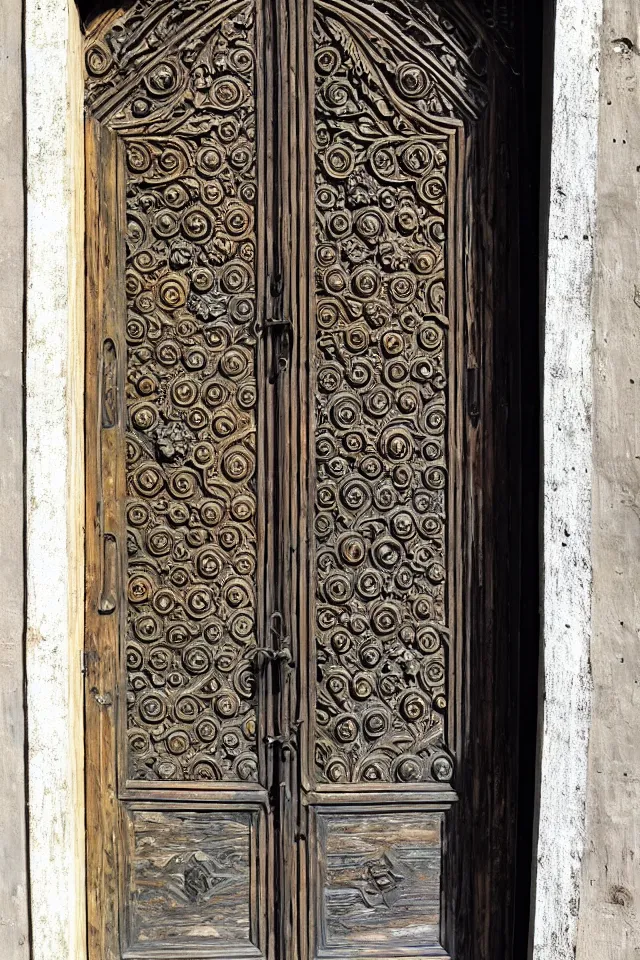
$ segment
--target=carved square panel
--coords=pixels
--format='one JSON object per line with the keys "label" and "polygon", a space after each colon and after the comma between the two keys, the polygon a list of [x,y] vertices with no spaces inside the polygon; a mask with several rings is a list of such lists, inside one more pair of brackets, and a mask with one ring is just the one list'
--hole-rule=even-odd
{"label": "carved square panel", "polygon": [[259,900],[255,865],[257,860],[257,812],[143,808],[129,805],[125,812],[125,887],[123,900],[126,905],[125,927],[127,942],[124,953],[125,958],[171,958],[259,957],[257,907]]}
{"label": "carved square panel", "polygon": [[442,812],[424,811],[398,812],[363,812],[318,811],[316,815],[317,856],[316,927],[317,957],[357,957],[446,956],[440,945],[440,897]]}

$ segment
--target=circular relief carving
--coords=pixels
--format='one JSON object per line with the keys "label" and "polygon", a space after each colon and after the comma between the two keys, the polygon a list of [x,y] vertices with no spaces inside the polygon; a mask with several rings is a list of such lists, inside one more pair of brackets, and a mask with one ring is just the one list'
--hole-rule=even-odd
{"label": "circular relief carving", "polygon": [[154,233],[162,239],[166,239],[172,237],[178,232],[179,226],[179,221],[175,214],[171,211],[167,209],[158,212],[154,217],[151,223],[152,228]]}
{"label": "circular relief carving", "polygon": [[412,691],[403,695],[399,704],[399,711],[403,718],[410,723],[414,723],[422,721],[428,716],[429,710],[429,706],[424,696],[417,691]]}
{"label": "circular relief carving", "polygon": [[158,285],[157,294],[159,302],[168,309],[174,310],[184,305],[187,297],[187,286],[183,277],[177,275],[173,275],[164,278]]}
{"label": "circular relief carving", "polygon": [[353,698],[358,701],[363,702],[369,699],[374,694],[374,688],[370,677],[366,673],[355,674],[350,683],[350,691]]}
{"label": "circular relief carving", "polygon": [[337,253],[334,246],[327,244],[319,244],[316,248],[315,255],[316,261],[320,267],[325,268],[335,263],[337,259]]}
{"label": "circular relief carving", "polygon": [[232,320],[239,324],[247,324],[253,321],[255,313],[255,309],[253,300],[245,296],[237,296],[231,298],[229,305],[229,314]]}
{"label": "circular relief carving", "polygon": [[127,165],[130,171],[135,174],[139,174],[148,170],[151,165],[151,154],[148,148],[142,143],[138,141],[131,141],[127,144],[126,153],[126,159]]}
{"label": "circular relief carving", "polygon": [[408,430],[403,427],[395,426],[390,426],[382,432],[379,442],[380,451],[384,459],[395,463],[408,461],[413,455],[413,440],[411,435]]}
{"label": "circular relief carving", "polygon": [[155,556],[164,556],[170,553],[173,543],[173,537],[170,530],[162,526],[154,528],[147,533],[147,549]]}
{"label": "circular relief carving", "polygon": [[345,744],[352,743],[358,738],[359,730],[357,719],[353,716],[349,714],[344,714],[336,718],[334,726],[334,734],[337,742]]}
{"label": "circular relief carving", "polygon": [[[396,157],[393,149],[385,145],[381,145],[373,148],[370,157],[370,162],[374,175],[383,181],[388,179],[391,180],[395,178],[397,169],[396,164]],[[392,208],[395,202],[395,198],[390,208],[387,204],[382,207],[388,209]]]}
{"label": "circular relief carving", "polygon": [[183,652],[182,661],[185,668],[188,672],[197,675],[205,673],[210,669],[212,662],[212,657],[209,648],[201,644],[197,644],[190,647]]}
{"label": "circular relief carving", "polygon": [[441,647],[441,639],[438,630],[432,626],[424,626],[419,629],[416,635],[416,642],[420,650],[426,655],[430,655],[436,652]]}
{"label": "circular relief carving", "polygon": [[239,387],[236,396],[238,406],[244,410],[249,410],[255,407],[257,400],[257,389],[255,384],[249,384],[245,383]]}
{"label": "circular relief carving", "polygon": [[327,147],[322,156],[323,163],[327,174],[335,179],[345,179],[352,173],[355,167],[355,159],[352,150],[346,145],[339,143],[334,143]]}
{"label": "circular relief carving", "polygon": [[415,524],[412,515],[406,511],[400,511],[392,517],[391,524],[391,531],[398,539],[407,541],[413,538],[415,534]]}
{"label": "circular relief carving", "polygon": [[446,425],[446,415],[444,409],[440,407],[432,407],[427,413],[425,420],[426,429],[429,433],[438,435],[444,432]]}
{"label": "circular relief carving", "polygon": [[235,771],[239,780],[246,781],[255,781],[257,778],[258,771],[256,758],[253,755],[247,754],[237,759],[235,766]]}
{"label": "circular relief carving", "polygon": [[365,570],[359,577],[356,583],[356,589],[358,593],[363,599],[367,601],[375,599],[381,595],[383,587],[383,582],[380,574],[372,570]]}
{"label": "circular relief carving", "polygon": [[191,769],[191,776],[194,781],[217,781],[222,779],[220,771],[217,764],[212,759],[198,759]]}
{"label": "circular relief carving", "polygon": [[179,344],[173,340],[167,339],[160,342],[156,345],[156,359],[164,366],[173,366],[180,360],[181,354],[181,350]]}
{"label": "circular relief carving", "polygon": [[380,287],[380,277],[376,269],[369,265],[361,265],[354,270],[352,274],[351,283],[353,294],[364,299],[370,299],[376,295]]}
{"label": "circular relief carving", "polygon": [[359,212],[356,216],[354,222],[355,229],[359,236],[369,244],[374,244],[384,235],[385,229],[385,223],[381,214],[374,208],[368,208]]}
{"label": "circular relief carving", "polygon": [[147,722],[155,725],[160,723],[165,717],[167,713],[167,707],[162,697],[156,693],[149,693],[141,698],[138,705],[138,710],[141,718]]}
{"label": "circular relief carving", "polygon": [[[215,709],[217,714],[221,717],[226,720],[230,719],[236,716],[239,710],[240,704],[238,696],[233,691],[226,691],[217,697],[215,703]],[[232,743],[232,746],[238,747],[238,743]]]}
{"label": "circular relief carving", "polygon": [[179,499],[187,499],[194,496],[198,488],[198,484],[197,477],[193,471],[183,468],[171,474],[168,481],[169,490],[173,496]]}
{"label": "circular relief carving", "polygon": [[414,276],[407,272],[395,274],[390,280],[388,288],[390,297],[397,303],[407,303],[414,299],[416,295],[416,280]]}
{"label": "circular relief carving", "polygon": [[387,733],[390,725],[390,721],[387,713],[379,709],[373,709],[366,712],[363,717],[362,723],[365,736],[370,740],[375,740],[379,739]]}
{"label": "circular relief carving", "polygon": [[198,721],[195,727],[195,733],[198,740],[206,743],[210,743],[216,740],[218,733],[218,728],[213,718],[205,716]]}
{"label": "circular relief carving", "polygon": [[253,147],[247,141],[237,143],[230,149],[228,157],[229,165],[238,172],[243,173],[247,171],[251,166],[253,162]]}
{"label": "circular relief carving", "polygon": [[353,584],[349,576],[342,572],[334,572],[327,577],[324,583],[324,591],[328,601],[335,604],[342,604],[347,602],[351,597],[353,593]]}
{"label": "circular relief carving", "polygon": [[381,336],[381,346],[384,353],[387,357],[391,358],[400,356],[403,352],[405,348],[405,341],[403,335],[398,331],[392,330],[388,330]]}
{"label": "circular relief carving", "polygon": [[361,453],[366,448],[367,439],[364,433],[360,431],[354,431],[347,434],[343,437],[343,445],[347,452],[351,454]]}
{"label": "circular relief carving", "polygon": [[215,179],[201,184],[200,189],[203,202],[209,206],[216,207],[221,204],[225,196],[223,188],[219,180]]}
{"label": "circular relief carving", "polygon": [[189,749],[190,743],[189,736],[186,730],[178,729],[174,729],[167,735],[166,742],[167,748],[169,752],[175,755],[179,755],[183,754]]}
{"label": "circular relief carving", "polygon": [[139,604],[148,602],[153,594],[153,584],[148,576],[141,574],[130,576],[128,584],[127,595],[131,603]]}
{"label": "circular relief carving", "polygon": [[212,604],[211,594],[207,588],[203,586],[198,586],[193,588],[187,593],[186,600],[186,604],[192,616],[199,619],[205,616],[210,612]]}
{"label": "circular relief carving", "polygon": [[315,65],[318,73],[329,76],[333,74],[340,64],[340,58],[337,50],[329,46],[324,46],[317,49],[315,55]]}
{"label": "circular relief carving", "polygon": [[234,608],[248,607],[251,603],[251,597],[246,585],[243,581],[235,579],[225,584],[224,590],[224,598],[229,607]]}
{"label": "circular relief carving", "polygon": [[185,188],[180,184],[171,184],[165,188],[164,195],[164,199],[167,206],[173,209],[181,209],[189,202],[189,196]]}
{"label": "circular relief carving", "polygon": [[338,364],[332,363],[325,363],[320,368],[318,372],[317,381],[319,390],[325,393],[330,394],[336,391],[342,385],[342,371]]}
{"label": "circular relief carving", "polygon": [[146,613],[134,619],[134,631],[139,640],[145,643],[150,643],[160,638],[162,630],[160,620],[153,613]]}
{"label": "circular relief carving", "polygon": [[248,208],[236,203],[230,205],[226,213],[224,222],[227,233],[235,240],[241,239],[247,236],[251,233],[253,226],[253,212]]}
{"label": "circular relief carving", "polygon": [[155,593],[153,600],[153,607],[162,617],[172,612],[176,605],[176,598],[170,589],[162,588]]}
{"label": "circular relief carving", "polygon": [[361,414],[358,398],[348,394],[338,396],[332,401],[330,413],[331,420],[338,429],[348,429],[358,424]]}
{"label": "circular relief carving", "polygon": [[133,474],[133,484],[138,493],[146,497],[153,497],[157,495],[164,486],[164,477],[155,463],[147,462],[140,465]]}
{"label": "circular relief carving", "polygon": [[349,212],[345,210],[338,210],[327,216],[327,225],[329,233],[336,239],[340,239],[348,235],[351,230],[351,218]]}
{"label": "circular relief carving", "polygon": [[198,388],[196,382],[190,379],[178,379],[172,384],[171,391],[172,400],[178,407],[187,407],[192,405],[198,398]]}
{"label": "circular relief carving", "polygon": [[149,509],[146,504],[135,502],[128,505],[127,510],[127,519],[129,524],[133,526],[138,527],[145,525],[149,519],[150,515]]}
{"label": "circular relief carving", "polygon": [[223,375],[232,379],[237,379],[244,376],[248,371],[250,367],[252,359],[251,353],[246,349],[238,346],[234,346],[225,351],[220,360],[219,367]]}
{"label": "circular relief carving", "polygon": [[396,78],[399,90],[409,99],[420,99],[424,97],[429,90],[431,85],[426,72],[421,66],[407,62],[399,64],[396,74]]}
{"label": "circular relief carving", "polygon": [[440,755],[433,760],[431,767],[432,773],[435,780],[441,782],[445,782],[450,781],[453,775],[453,765],[450,759],[444,755]]}
{"label": "circular relief carving", "polygon": [[335,652],[340,656],[346,653],[351,649],[352,643],[352,638],[345,630],[338,630],[333,635],[331,639],[331,644]]}
{"label": "circular relief carving", "polygon": [[349,565],[357,566],[363,561],[366,555],[366,547],[363,538],[357,534],[346,534],[339,542],[338,549],[341,559]]}
{"label": "circular relief carving", "polygon": [[176,70],[172,63],[163,60],[145,76],[144,81],[146,87],[151,95],[157,98],[162,98],[170,95],[176,91],[179,83],[179,78]]}
{"label": "circular relief carving", "polygon": [[158,412],[156,408],[150,404],[144,402],[140,402],[131,407],[130,414],[132,426],[136,429],[143,431],[148,431],[154,428],[158,421]]}
{"label": "circular relief carving", "polygon": [[238,294],[250,288],[252,281],[252,271],[242,260],[233,260],[226,264],[222,271],[220,280],[223,291],[230,294]]}
{"label": "circular relief carving", "polygon": [[404,415],[410,415],[414,413],[419,409],[420,403],[420,398],[416,389],[408,388],[400,391],[397,395],[396,401],[399,409]]}
{"label": "circular relief carving", "polygon": [[347,368],[346,373],[346,378],[350,385],[354,386],[360,389],[367,387],[373,376],[372,366],[367,359],[353,361]]}
{"label": "circular relief carving", "polygon": [[422,326],[418,332],[418,342],[422,348],[429,351],[433,351],[442,347],[443,341],[443,331],[433,322],[427,322]]}
{"label": "circular relief carving", "polygon": [[407,379],[408,375],[408,370],[407,365],[402,359],[398,358],[389,361],[384,365],[383,372],[383,377],[386,383],[393,389]]}
{"label": "circular relief carving", "polygon": [[434,162],[433,155],[433,151],[429,143],[424,140],[413,140],[399,152],[400,163],[406,171],[414,176],[422,177],[431,171]]}
{"label": "circular relief carving", "polygon": [[372,547],[372,555],[375,562],[382,570],[389,571],[394,570],[401,561],[403,557],[403,552],[401,546],[391,537],[384,536],[375,541]]}
{"label": "circular relief carving", "polygon": [[[341,484],[340,491],[340,499],[344,506],[353,511],[359,511],[369,506],[371,502],[371,492],[366,483],[356,477],[349,477]],[[328,504],[323,505],[328,506]]]}
{"label": "circular relief carving", "polygon": [[237,109],[243,102],[246,98],[248,94],[247,88],[242,81],[232,75],[222,75],[214,79],[209,91],[209,95],[212,102],[218,109],[225,111],[232,111]]}
{"label": "circular relief carving", "polygon": [[85,61],[87,72],[92,76],[98,78],[104,76],[110,69],[112,65],[112,56],[105,44],[99,42],[95,42],[88,47],[85,54]]}
{"label": "circular relief carving", "polygon": [[220,576],[223,566],[223,561],[213,546],[206,546],[198,554],[196,560],[196,565],[199,575],[206,579],[215,580]]}
{"label": "circular relief carving", "polygon": [[348,779],[348,769],[346,764],[343,760],[335,758],[329,761],[326,767],[325,772],[328,780],[334,783],[343,782]]}
{"label": "circular relief carving", "polygon": [[392,776],[395,781],[402,782],[417,782],[423,779],[423,764],[419,758],[410,754],[404,754],[396,759],[392,765]]}
{"label": "circular relief carving", "polygon": [[222,458],[221,464],[224,475],[231,481],[237,483],[246,481],[253,475],[254,469],[254,459],[251,453],[243,447],[236,446],[226,451]]}
{"label": "circular relief carving", "polygon": [[419,225],[419,220],[417,212],[413,206],[409,204],[405,204],[399,208],[396,214],[396,226],[399,232],[408,236],[415,232]]}
{"label": "circular relief carving", "polygon": [[249,639],[253,638],[255,631],[254,622],[252,617],[249,612],[241,611],[233,615],[229,622],[229,629],[232,637],[237,640],[244,643]]}
{"label": "circular relief carving", "polygon": [[446,474],[444,468],[437,466],[432,466],[425,469],[424,474],[424,481],[427,488],[431,490],[441,490],[445,488],[446,484]]}
{"label": "circular relief carving", "polygon": [[371,612],[371,624],[374,631],[380,635],[387,635],[397,630],[399,625],[399,612],[396,606],[388,602],[384,602],[377,605]]}
{"label": "circular relief carving", "polygon": [[190,240],[202,243],[206,241],[211,235],[213,231],[213,222],[209,213],[203,208],[194,207],[187,212],[183,217],[182,222],[182,230],[185,236]]}
{"label": "circular relief carving", "polygon": [[432,172],[418,181],[417,190],[420,197],[427,202],[433,204],[437,204],[441,202],[446,195],[446,181],[443,175],[437,172]]}

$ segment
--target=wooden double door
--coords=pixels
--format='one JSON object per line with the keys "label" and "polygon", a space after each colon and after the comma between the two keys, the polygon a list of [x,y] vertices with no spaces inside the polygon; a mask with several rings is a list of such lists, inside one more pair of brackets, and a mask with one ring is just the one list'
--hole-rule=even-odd
{"label": "wooden double door", "polygon": [[500,177],[490,78],[491,42],[461,8],[396,0],[142,0],[96,17],[86,34],[87,376],[87,540],[86,727],[89,960],[265,957],[274,960],[490,956],[476,947],[485,903],[504,894],[492,856],[471,838],[507,823],[501,774],[510,739],[499,693],[500,626],[488,588],[498,538],[485,516],[500,493],[500,480],[487,481],[497,446],[492,387],[495,319],[508,299],[509,250],[487,197]]}

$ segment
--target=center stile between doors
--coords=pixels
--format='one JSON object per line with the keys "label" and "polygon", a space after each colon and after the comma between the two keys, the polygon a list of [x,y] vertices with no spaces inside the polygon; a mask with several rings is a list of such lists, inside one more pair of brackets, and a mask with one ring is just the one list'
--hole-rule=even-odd
{"label": "center stile between doors", "polygon": [[514,431],[493,396],[507,384],[507,319],[513,296],[508,204],[495,201],[509,162],[509,111],[497,93],[505,67],[490,38],[460,4],[398,0],[142,0],[95,17],[86,32],[87,589],[85,658],[88,928],[89,960],[183,960],[263,957],[274,960],[507,957],[512,816],[512,646],[507,605],[495,602],[510,563],[508,437]]}

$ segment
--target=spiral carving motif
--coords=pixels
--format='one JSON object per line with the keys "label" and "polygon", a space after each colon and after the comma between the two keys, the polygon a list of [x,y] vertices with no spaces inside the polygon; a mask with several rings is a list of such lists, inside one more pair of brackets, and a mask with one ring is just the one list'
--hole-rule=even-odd
{"label": "spiral carving motif", "polygon": [[[210,4],[158,4],[153,19],[138,4],[114,26],[103,41],[87,49],[88,103],[98,108],[133,70],[136,84],[126,97],[110,105],[109,125],[117,129],[126,147],[127,254],[126,259],[127,331],[126,395],[128,600],[126,634],[128,773],[133,780],[257,781],[255,656],[256,639],[255,334],[255,64],[253,15],[250,7],[211,28]],[[191,16],[194,28],[180,40],[179,30]],[[146,34],[136,29],[142,13],[150,25]],[[162,40],[163,58],[154,56]]]}
{"label": "spiral carving motif", "polygon": [[454,766],[446,742],[449,654],[447,547],[449,503],[449,340],[447,259],[449,139],[426,122],[435,100],[435,85],[425,66],[386,51],[386,59],[368,54],[365,42],[331,14],[317,12],[315,23],[316,244],[315,251],[316,332],[315,467],[316,620],[317,682],[315,728],[316,777],[325,783],[450,781]]}

